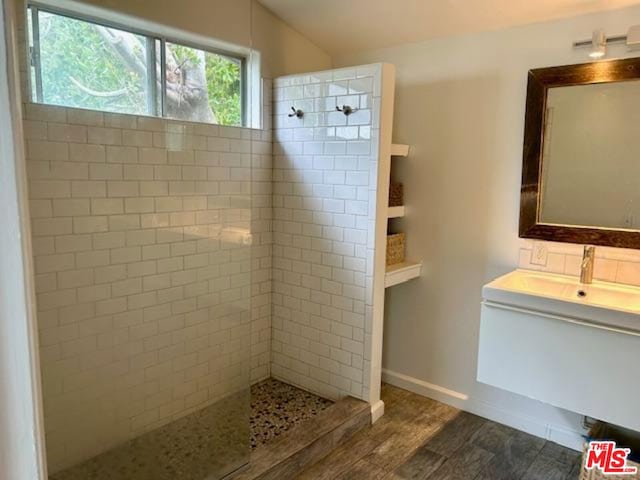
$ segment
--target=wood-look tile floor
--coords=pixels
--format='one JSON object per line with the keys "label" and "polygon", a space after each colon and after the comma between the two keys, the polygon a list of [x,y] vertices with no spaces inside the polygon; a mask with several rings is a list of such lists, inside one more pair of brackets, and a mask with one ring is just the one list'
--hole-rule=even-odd
{"label": "wood-look tile floor", "polygon": [[369,479],[404,480],[578,480],[581,458],[579,453],[558,445],[429,399],[385,384],[382,394],[385,405],[385,415],[371,427],[361,432],[298,477],[304,480],[364,480]]}

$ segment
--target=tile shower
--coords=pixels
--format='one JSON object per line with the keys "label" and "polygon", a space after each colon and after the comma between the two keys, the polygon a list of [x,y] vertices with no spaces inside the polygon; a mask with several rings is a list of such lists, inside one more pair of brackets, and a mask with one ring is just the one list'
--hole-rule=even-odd
{"label": "tile shower", "polygon": [[[24,113],[48,465],[51,479],[116,478],[124,472],[132,478],[203,478],[212,472],[227,472],[248,461],[249,439],[254,448],[310,418],[346,394],[368,401],[373,241],[375,213],[380,66],[366,66],[263,81],[263,129],[233,128],[26,103]],[[285,113],[293,102],[305,111],[304,119],[289,119]],[[348,117],[334,108],[347,103],[358,110]],[[249,384],[254,408],[249,407]]]}

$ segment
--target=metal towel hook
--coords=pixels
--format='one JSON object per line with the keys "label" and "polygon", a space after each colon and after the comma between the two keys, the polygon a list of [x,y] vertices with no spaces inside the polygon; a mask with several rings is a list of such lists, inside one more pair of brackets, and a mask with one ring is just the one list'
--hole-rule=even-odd
{"label": "metal towel hook", "polygon": [[288,117],[294,117],[294,116],[300,119],[303,118],[304,114],[303,110],[297,109],[293,106],[292,105],[291,109],[293,113],[288,114]]}
{"label": "metal towel hook", "polygon": [[336,110],[342,112],[347,116],[351,115],[351,114],[356,112],[359,110],[356,108],[352,108],[351,106],[347,105],[343,105],[341,109],[339,106],[336,106]]}

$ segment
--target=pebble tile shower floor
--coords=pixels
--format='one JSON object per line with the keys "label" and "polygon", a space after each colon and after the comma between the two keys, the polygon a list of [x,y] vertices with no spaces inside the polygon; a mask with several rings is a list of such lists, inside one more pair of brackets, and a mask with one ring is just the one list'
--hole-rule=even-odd
{"label": "pebble tile shower floor", "polygon": [[313,417],[333,403],[330,401],[308,392],[271,378],[253,386],[251,390],[251,416],[250,421],[251,445],[252,449],[269,441],[302,422]]}
{"label": "pebble tile shower floor", "polygon": [[252,450],[266,443],[330,406],[333,402],[274,379],[268,379],[251,387],[251,412],[248,416],[246,392],[228,397],[206,408],[139,437],[76,466],[50,476],[50,480],[204,480],[230,466],[240,467],[246,460],[248,451],[246,440],[249,435]]}

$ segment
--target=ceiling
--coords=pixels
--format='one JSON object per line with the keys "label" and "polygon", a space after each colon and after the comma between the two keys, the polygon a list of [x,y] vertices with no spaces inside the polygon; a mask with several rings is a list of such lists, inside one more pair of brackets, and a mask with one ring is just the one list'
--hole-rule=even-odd
{"label": "ceiling", "polygon": [[604,10],[620,8],[640,3],[638,0],[258,0],[267,8],[330,54],[351,51],[373,49],[426,40],[432,38],[491,30],[551,20]]}

